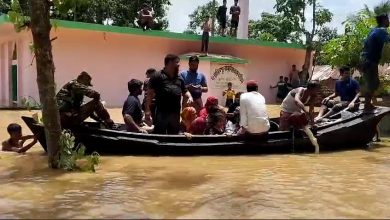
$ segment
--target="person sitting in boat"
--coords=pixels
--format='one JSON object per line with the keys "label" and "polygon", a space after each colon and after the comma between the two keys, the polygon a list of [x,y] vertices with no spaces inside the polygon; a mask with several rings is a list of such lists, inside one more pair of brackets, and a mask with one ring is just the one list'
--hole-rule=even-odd
{"label": "person sitting in boat", "polygon": [[240,100],[240,124],[241,128],[240,129],[239,134],[260,134],[267,133],[270,127],[270,124],[267,112],[266,106],[265,99],[258,91],[258,84],[255,80],[251,80],[247,82],[247,93],[242,94]]}
{"label": "person sitting in boat", "polygon": [[[296,116],[301,114],[302,118],[307,118],[309,123],[310,120],[311,125],[314,125],[314,107],[318,91],[320,90],[320,85],[316,82],[310,82],[307,84],[307,88],[301,87],[291,90],[287,96],[283,101],[281,105],[280,119],[279,130],[284,131],[289,130],[292,125],[291,122],[290,117],[301,118]],[[309,111],[305,110],[305,105],[309,105]]]}
{"label": "person sitting in boat", "polygon": [[122,110],[122,112],[123,118],[127,128],[127,131],[147,134],[153,130],[153,128],[145,125],[143,121],[143,114],[140,100],[139,100],[138,96],[142,94],[142,84],[141,80],[133,79],[128,82],[128,88],[129,94],[127,99],[124,103]]}
{"label": "person sitting in boat", "polygon": [[196,109],[193,107],[187,107],[185,108],[184,108],[181,114],[181,120],[182,118],[181,125],[181,131],[184,133],[192,133],[192,131],[191,130],[193,121],[197,118]]}
{"label": "person sitting in boat", "polygon": [[225,133],[228,134],[237,134],[240,128],[240,106],[237,106],[237,107],[233,113],[228,113],[227,116],[229,116],[228,120],[226,124]]}
{"label": "person sitting in boat", "polygon": [[[61,120],[61,124],[63,128],[68,128],[79,125],[85,120],[90,117],[98,121],[103,123],[107,128],[112,128],[114,122],[112,121],[108,112],[104,107],[100,100],[100,94],[94,90],[88,87],[92,86],[91,82],[92,78],[87,72],[83,71],[79,75],[76,80],[73,80],[65,84],[56,95],[57,101],[59,108],[60,116]],[[93,100],[83,105],[84,96],[86,96],[93,99]]]}
{"label": "person sitting in boat", "polygon": [[206,128],[204,132],[204,135],[221,135],[225,133],[226,117],[226,113],[221,109],[217,106],[213,106],[209,109],[209,113],[206,120]]}
{"label": "person sitting in boat", "polygon": [[235,99],[233,103],[229,108],[226,115],[227,119],[226,130],[230,132],[228,133],[237,133],[238,129],[240,128],[239,124],[240,120],[240,98],[242,94],[242,92],[238,92],[235,96]]}
{"label": "person sitting in boat", "polygon": [[154,123],[154,133],[159,134],[179,134],[180,130],[180,124],[181,102],[182,97],[187,99],[187,104],[191,105],[193,102],[192,96],[185,86],[184,80],[179,75],[179,65],[180,59],[178,56],[169,54],[165,57],[164,62],[165,68],[158,73],[153,75],[150,79],[149,84],[147,101],[145,115],[145,121],[151,121],[151,113],[150,108],[152,99],[155,98],[156,102],[156,111]]}
{"label": "person sitting in boat", "polygon": [[214,96],[211,96],[207,98],[204,108],[199,112],[199,117],[205,118],[206,120],[209,110],[214,106],[219,106],[219,102],[218,98]]}
{"label": "person sitting in boat", "polygon": [[237,107],[241,106],[240,105],[240,98],[242,94],[242,92],[237,92],[237,94],[235,96],[234,102],[232,103],[228,109],[227,114],[227,116],[229,120],[234,116],[234,112],[236,111]]}
{"label": "person sitting in boat", "polygon": [[207,126],[207,122],[206,122],[209,112],[211,108],[216,107],[221,108],[218,104],[218,100],[216,97],[212,96],[211,96],[207,98],[204,108],[200,111],[199,116],[193,122],[191,126],[191,130],[192,134],[199,135],[203,135],[205,130]]}
{"label": "person sitting in boat", "polygon": [[[322,106],[318,116],[315,119],[316,122],[318,122],[325,118],[329,117],[342,110],[345,109],[345,110],[354,111],[358,110],[360,103],[359,97],[360,95],[360,88],[359,83],[355,80],[351,78],[350,69],[349,67],[343,67],[339,68],[341,79],[336,82],[335,88],[335,92],[330,96],[325,98],[322,102]],[[333,99],[340,96],[340,101]]]}
{"label": "person sitting in boat", "polygon": [[[180,73],[180,74],[183,79],[185,83],[186,87],[191,94],[194,101],[192,105],[196,109],[197,113],[198,114],[203,107],[202,96],[203,93],[207,93],[208,91],[207,81],[206,78],[203,73],[202,73],[198,71],[199,63],[199,58],[196,56],[191,56],[189,59],[189,70]],[[183,99],[183,108],[186,107],[185,102],[186,100]]]}
{"label": "person sitting in boat", "polygon": [[[13,123],[9,125],[8,124],[7,131],[10,136],[10,138],[2,143],[2,151],[7,151],[19,153],[25,153],[37,143],[37,138],[33,135],[22,136],[22,128],[19,124]],[[27,140],[32,140],[32,142],[26,145],[24,145]]]}

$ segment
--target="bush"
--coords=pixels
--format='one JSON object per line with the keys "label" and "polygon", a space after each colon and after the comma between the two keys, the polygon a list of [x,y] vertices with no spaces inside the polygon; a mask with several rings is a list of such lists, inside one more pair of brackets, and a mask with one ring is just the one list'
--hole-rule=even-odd
{"label": "bush", "polygon": [[[95,166],[99,164],[99,153],[95,152],[88,156],[85,156],[85,149],[86,149],[84,145],[80,144],[76,146],[75,142],[75,138],[70,131],[64,130],[60,138],[59,167],[65,170],[70,171],[88,171],[95,172]],[[86,162],[82,166],[78,165],[77,161],[81,160],[86,158]]]}

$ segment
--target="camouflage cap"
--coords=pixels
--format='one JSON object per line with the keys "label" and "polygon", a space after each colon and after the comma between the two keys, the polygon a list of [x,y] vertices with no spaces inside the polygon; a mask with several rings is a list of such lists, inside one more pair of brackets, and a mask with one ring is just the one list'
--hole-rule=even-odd
{"label": "camouflage cap", "polygon": [[[91,80],[92,78],[86,71],[82,71],[84,72],[81,72],[77,78],[77,80],[82,79],[87,79]],[[88,86],[92,86],[91,82],[89,82]]]}

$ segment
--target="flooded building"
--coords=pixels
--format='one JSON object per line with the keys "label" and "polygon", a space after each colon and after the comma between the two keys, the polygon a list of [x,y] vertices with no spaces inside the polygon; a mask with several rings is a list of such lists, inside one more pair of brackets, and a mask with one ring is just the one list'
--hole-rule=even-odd
{"label": "flooded building", "polygon": [[[127,81],[133,78],[144,80],[146,69],[151,68],[162,69],[165,55],[169,53],[180,55],[182,59],[180,68],[185,71],[188,67],[188,55],[197,53],[201,48],[201,36],[161,31],[148,31],[144,32],[140,29],[66,21],[54,21],[56,27],[52,29],[51,37],[57,39],[52,42],[54,62],[56,69],[55,77],[57,90],[68,81],[74,79],[82,71],[87,71],[92,75],[94,88],[99,91],[109,107],[121,107],[127,95]],[[260,91],[269,103],[274,102],[276,91],[268,88],[277,82],[280,75],[287,76],[292,65],[302,66],[305,56],[305,49],[303,45],[277,42],[266,42],[250,39],[235,39],[228,37],[210,37],[210,57],[202,57],[199,71],[206,75],[210,89],[209,93],[203,96],[213,95],[222,98],[222,90],[226,81],[232,81],[236,90],[243,90],[244,80],[253,79],[259,81]],[[0,106],[7,106],[20,105],[22,100],[27,98],[39,100],[36,78],[36,69],[34,55],[31,50],[32,44],[32,37],[29,31],[16,32],[12,23],[3,15],[0,20]]]}

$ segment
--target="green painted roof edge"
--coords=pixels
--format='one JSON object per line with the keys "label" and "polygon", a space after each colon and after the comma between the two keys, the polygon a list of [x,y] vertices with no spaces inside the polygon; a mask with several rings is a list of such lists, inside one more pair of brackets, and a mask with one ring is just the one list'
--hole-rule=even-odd
{"label": "green painted roof edge", "polygon": [[[199,60],[204,60],[216,63],[225,63],[242,64],[248,64],[249,62],[248,60],[240,58],[235,57],[227,58],[218,58],[210,56],[198,56]],[[180,59],[189,59],[190,55],[186,54],[182,55],[179,55]]]}
{"label": "green painted roof edge", "polygon": [[[173,39],[193,41],[200,41],[201,39],[200,35],[187,34],[170,32],[166,31],[145,31],[145,33],[142,29],[136,28],[124,27],[96,24],[80,22],[69,21],[61,20],[53,20],[58,27],[62,27],[72,29],[96,31],[116,33],[125,34],[138,35],[160,37],[164,38]],[[211,37],[209,42],[219,43],[241,45],[245,45],[260,46],[277,48],[300,49],[305,49],[305,46],[300,44],[280,42],[270,42],[262,41],[251,39],[239,39],[228,37]],[[4,23],[9,22],[8,15],[0,15],[0,24]]]}
{"label": "green painted roof edge", "polygon": [[10,22],[9,21],[8,16],[4,14],[0,16],[0,25],[4,23]]}

